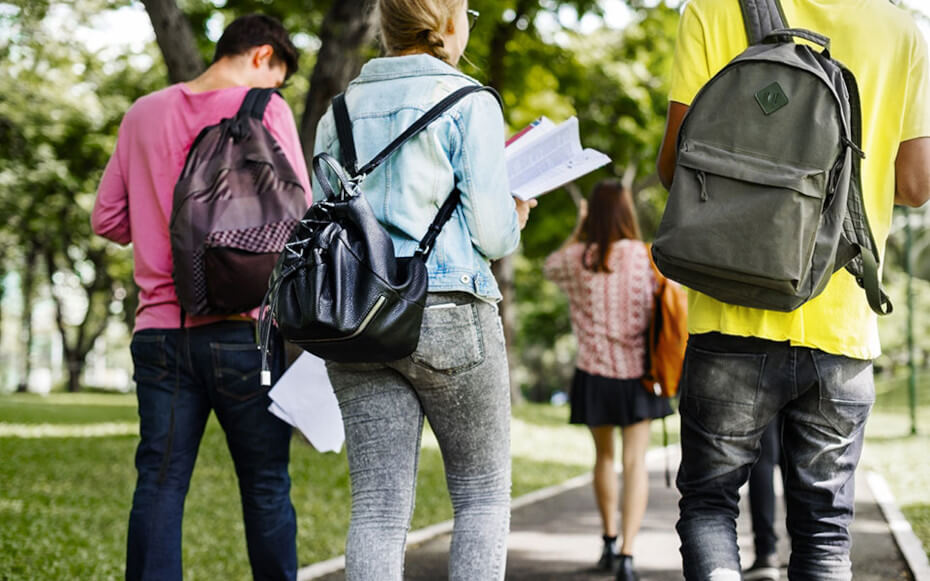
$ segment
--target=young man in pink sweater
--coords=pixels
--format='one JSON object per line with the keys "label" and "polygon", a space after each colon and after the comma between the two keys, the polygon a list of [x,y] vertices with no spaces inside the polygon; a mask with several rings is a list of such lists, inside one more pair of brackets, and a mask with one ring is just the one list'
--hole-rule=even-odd
{"label": "young man in pink sweater", "polygon": [[[223,427],[238,476],[249,557],[255,579],[296,579],[296,516],[289,497],[290,481],[288,471],[290,428],[267,411],[270,400],[259,379],[260,363],[253,321],[247,316],[185,318],[186,331],[179,329],[180,309],[173,282],[169,225],[174,187],[195,137],[205,127],[236,114],[249,88],[279,87],[297,68],[297,52],[279,21],[263,15],[249,15],[233,21],[218,41],[213,63],[201,76],[142,97],[129,110],[121,123],[117,145],[102,178],[92,216],[94,232],[120,244],[133,244],[134,277],[141,294],[131,346],[139,407],[141,437],[136,454],[138,477],[129,521],[126,579],[181,580],[181,526],[184,501],[205,424],[212,409]],[[279,143],[310,200],[310,185],[293,115],[282,97],[274,95],[264,114],[263,123]],[[274,373],[280,374],[284,361],[280,340],[274,355]]]}

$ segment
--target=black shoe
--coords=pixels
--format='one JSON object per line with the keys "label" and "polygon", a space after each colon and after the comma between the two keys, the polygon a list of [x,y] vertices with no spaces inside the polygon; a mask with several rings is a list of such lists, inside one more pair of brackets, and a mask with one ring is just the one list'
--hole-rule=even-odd
{"label": "black shoe", "polygon": [[633,567],[633,557],[630,555],[621,554],[619,557],[619,563],[616,578],[617,581],[638,581],[638,577],[635,573]]}
{"label": "black shoe", "polygon": [[743,571],[743,577],[744,581],[778,581],[780,578],[780,564],[776,554],[770,554],[757,558],[751,567]]}
{"label": "black shoe", "polygon": [[608,571],[612,573],[616,571],[619,558],[619,554],[616,542],[616,536],[612,539],[605,536],[604,539],[604,547],[600,558],[596,566],[598,570],[604,571]]}

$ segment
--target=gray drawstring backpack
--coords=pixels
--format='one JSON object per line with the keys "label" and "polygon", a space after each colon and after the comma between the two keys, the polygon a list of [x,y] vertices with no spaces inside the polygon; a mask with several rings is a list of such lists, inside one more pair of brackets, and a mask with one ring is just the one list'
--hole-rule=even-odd
{"label": "gray drawstring backpack", "polygon": [[202,130],[190,149],[174,192],[170,231],[175,289],[184,315],[210,315],[243,313],[259,306],[267,290],[270,275],[285,244],[307,208],[304,189],[280,146],[261,121],[275,89],[250,89],[235,117],[225,119]]}

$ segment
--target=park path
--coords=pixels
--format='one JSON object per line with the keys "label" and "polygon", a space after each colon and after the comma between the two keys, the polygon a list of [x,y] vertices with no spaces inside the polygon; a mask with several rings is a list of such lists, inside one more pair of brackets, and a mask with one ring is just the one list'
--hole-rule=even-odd
{"label": "park path", "polygon": [[[553,581],[557,580],[608,581],[612,576],[590,569],[600,554],[599,518],[595,508],[589,477],[582,477],[570,481],[553,495],[528,503],[521,503],[513,510],[506,577],[508,581]],[[650,471],[650,494],[649,507],[635,548],[635,563],[641,581],[678,581],[682,579],[678,539],[674,529],[677,513],[678,492],[674,487],[666,488],[664,472],[664,450],[650,452],[648,460]],[[858,475],[856,491],[856,517],[852,528],[853,540],[852,562],[856,581],[908,580],[912,578],[864,475]],[[446,579],[449,534],[445,533],[408,549],[405,581],[430,581]],[[743,565],[752,561],[751,531],[744,498],[738,527]],[[787,561],[789,547],[784,528],[783,502],[779,502],[779,551],[783,560]],[[301,579],[320,579],[326,581],[342,581],[344,577],[342,570],[319,576],[302,576]],[[672,448],[671,466],[677,466],[677,450]]]}

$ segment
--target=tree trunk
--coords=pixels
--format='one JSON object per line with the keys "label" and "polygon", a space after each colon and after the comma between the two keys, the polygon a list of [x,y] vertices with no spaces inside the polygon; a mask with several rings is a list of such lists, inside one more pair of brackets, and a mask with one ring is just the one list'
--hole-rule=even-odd
{"label": "tree trunk", "polygon": [[198,50],[195,38],[189,22],[174,0],[142,0],[153,26],[156,38],[168,70],[169,79],[174,83],[183,82],[193,79],[204,70],[204,62]]}
{"label": "tree trunk", "polygon": [[312,160],[317,123],[325,112],[333,96],[344,90],[351,79],[358,75],[362,62],[362,50],[372,41],[375,24],[375,0],[343,0],[334,2],[323,23],[320,36],[321,42],[316,64],[311,75],[310,84],[300,128],[301,143],[308,166]]}
{"label": "tree trunk", "polygon": [[22,370],[22,375],[15,391],[22,393],[28,391],[30,377],[32,369],[32,361],[31,356],[33,340],[32,312],[35,287],[35,280],[36,260],[38,256],[38,250],[35,244],[29,244],[25,251],[22,275],[22,298],[21,339],[23,347]]}
{"label": "tree trunk", "polygon": [[[512,356],[516,329],[515,296],[515,276],[514,259],[512,255],[496,261],[492,266],[492,271],[499,285],[502,296],[499,308],[503,325],[511,374],[511,403],[518,406],[524,399],[519,384],[513,380],[514,365]],[[525,16],[537,0],[519,0],[513,21],[498,23],[491,41],[489,59],[489,79],[488,84],[499,91],[503,90],[506,77],[505,59],[507,54],[507,45],[516,33],[518,21]]]}
{"label": "tree trunk", "polygon": [[[97,340],[106,329],[109,319],[106,309],[98,310],[99,301],[109,301],[112,289],[112,280],[107,273],[104,252],[92,253],[87,257],[93,264],[95,275],[93,282],[81,285],[87,297],[87,310],[83,319],[76,329],[73,341],[69,341],[69,333],[62,314],[63,305],[61,299],[53,290],[51,293],[55,307],[55,322],[60,334],[65,362],[67,366],[68,378],[67,390],[72,393],[81,390],[80,379],[89,353]],[[45,260],[50,281],[57,268],[54,250],[48,249],[45,253]]]}
{"label": "tree trunk", "polygon": [[73,351],[66,361],[68,375],[68,379],[66,387],[68,393],[78,393],[81,389],[81,385],[80,381],[81,375],[85,366],[85,360],[75,358]]}

